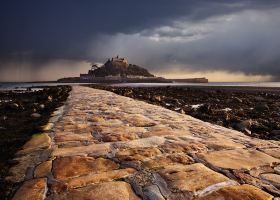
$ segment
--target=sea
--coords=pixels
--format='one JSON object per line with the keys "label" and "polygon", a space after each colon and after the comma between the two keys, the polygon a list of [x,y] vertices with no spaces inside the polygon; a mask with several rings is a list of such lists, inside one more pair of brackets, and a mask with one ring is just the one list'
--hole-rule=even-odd
{"label": "sea", "polygon": [[[121,87],[153,87],[174,86],[210,86],[237,87],[254,87],[275,88],[280,88],[280,82],[220,82],[198,83],[179,83],[173,82],[175,83],[124,83],[112,84],[112,86]],[[0,82],[0,90],[16,90],[23,91],[31,87],[35,90],[45,86],[50,86],[69,85],[79,85],[90,84],[88,83],[68,83],[46,82],[34,82],[30,83],[14,82]]]}

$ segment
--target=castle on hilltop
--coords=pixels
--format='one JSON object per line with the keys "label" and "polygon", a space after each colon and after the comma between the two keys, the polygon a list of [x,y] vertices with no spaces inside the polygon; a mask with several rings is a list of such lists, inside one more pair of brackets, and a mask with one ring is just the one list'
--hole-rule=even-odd
{"label": "castle on hilltop", "polygon": [[122,64],[128,65],[128,60],[125,58],[120,58],[117,54],[117,56],[107,60],[109,61],[107,62],[110,62]]}
{"label": "castle on hilltop", "polygon": [[118,55],[115,57],[109,58],[105,64],[104,62],[104,65],[100,67],[95,64],[90,69],[87,74],[80,74],[80,80],[83,81],[97,82],[106,81],[118,81],[120,82],[135,79],[154,78],[155,76],[151,74],[145,69],[135,65],[129,64],[127,59],[125,58],[119,57]]}

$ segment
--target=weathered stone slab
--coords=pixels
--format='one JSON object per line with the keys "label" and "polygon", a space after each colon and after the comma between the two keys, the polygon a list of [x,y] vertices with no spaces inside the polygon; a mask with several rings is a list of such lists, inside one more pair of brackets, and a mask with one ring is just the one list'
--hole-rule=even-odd
{"label": "weathered stone slab", "polygon": [[175,165],[167,166],[160,170],[159,169],[159,174],[165,179],[168,184],[173,190],[177,190],[185,192],[190,192],[194,194],[198,191],[206,188],[212,185],[223,182],[228,181],[229,179],[223,175],[213,171],[202,164],[200,163],[195,163],[197,164],[187,165]]}
{"label": "weathered stone slab", "polygon": [[47,179],[43,178],[39,179],[35,179],[24,182],[23,184],[18,190],[12,199],[15,200],[44,200],[46,195],[47,189]]}
{"label": "weathered stone slab", "polygon": [[207,162],[217,167],[228,169],[250,169],[254,167],[257,167],[265,165],[269,165],[273,163],[277,163],[280,162],[280,160],[279,160],[259,151],[255,150],[235,149],[233,150],[224,150],[211,152],[203,153],[199,154],[199,157],[203,159]]}
{"label": "weathered stone slab", "polygon": [[253,186],[247,185],[243,185],[239,186],[232,186],[223,188],[217,191],[215,191],[208,195],[198,199],[199,200],[245,200],[272,200],[272,196],[265,192]]}
{"label": "weathered stone slab", "polygon": [[83,140],[81,141],[70,141],[62,142],[58,142],[55,144],[59,147],[57,148],[69,148],[76,147],[87,146],[95,144],[98,141],[91,141]]}
{"label": "weathered stone slab", "polygon": [[63,148],[58,148],[53,151],[52,155],[55,156],[64,156],[81,155],[85,155],[90,153],[91,154],[98,155],[102,156],[107,154],[109,150],[110,144],[105,143],[103,144],[94,144],[86,146],[75,147]]}
{"label": "weathered stone slab", "polygon": [[34,134],[30,140],[23,146],[23,149],[18,152],[17,151],[17,155],[26,154],[33,152],[37,150],[45,149],[49,148],[51,142],[51,138],[45,133],[41,134]]}
{"label": "weathered stone slab", "polygon": [[147,147],[143,148],[128,148],[120,149],[120,150],[116,152],[115,156],[120,160],[125,161],[139,160],[143,160],[146,158],[155,156],[161,154],[160,150],[158,148],[152,147]]}
{"label": "weathered stone slab", "polygon": [[205,140],[201,141],[202,143],[206,145],[208,149],[212,151],[215,150],[215,151],[222,150],[230,149],[245,148],[245,146],[236,142],[232,141],[230,138],[226,138],[226,137],[221,136],[219,137],[212,138]]}
{"label": "weathered stone slab", "polygon": [[119,165],[112,161],[107,159],[101,158],[99,158],[95,159],[91,157],[72,156],[70,157],[64,157],[58,158],[53,161],[53,169],[54,177],[57,179],[61,180],[65,180],[69,178],[77,177],[83,175],[85,175],[91,173],[98,173],[112,170],[116,169],[120,166]]}
{"label": "weathered stone slab", "polygon": [[122,169],[109,171],[105,172],[97,172],[97,174],[91,174],[71,179],[68,181],[66,181],[67,187],[67,188],[72,189],[74,188],[83,187],[89,184],[95,184],[101,182],[107,182],[118,179],[127,177],[135,172],[135,169],[129,168],[125,168],[127,169]]}
{"label": "weathered stone slab", "polygon": [[37,166],[34,171],[34,176],[35,178],[39,178],[44,177],[51,173],[52,165],[52,161],[46,161],[42,163]]}
{"label": "weathered stone slab", "polygon": [[166,140],[165,138],[156,136],[154,136],[152,137],[140,139],[124,142],[118,142],[113,144],[114,147],[117,148],[128,148],[149,147],[153,147],[158,146],[164,143]]}
{"label": "weathered stone slab", "polygon": [[90,133],[86,134],[75,134],[67,133],[65,134],[61,134],[56,136],[55,139],[56,142],[60,142],[77,141],[94,141],[94,140],[91,134]]}
{"label": "weathered stone slab", "polygon": [[160,148],[163,152],[168,153],[193,153],[206,151],[207,149],[206,145],[198,141],[192,141],[194,140],[186,141],[177,141],[172,138],[172,141],[165,142],[164,144],[160,145]]}
{"label": "weathered stone slab", "polygon": [[6,177],[6,180],[13,182],[19,182],[24,181],[25,177],[26,179],[26,174],[29,168],[30,169],[31,169],[45,160],[49,157],[49,150],[41,150],[43,151],[38,151],[30,153],[29,154],[14,158],[13,160],[19,163],[12,167],[11,167],[9,171],[9,176]]}
{"label": "weathered stone slab", "polygon": [[127,122],[133,126],[140,127],[148,127],[156,125],[156,123],[152,120],[143,115],[139,114],[128,114],[125,119]]}
{"label": "weathered stone slab", "polygon": [[124,182],[117,181],[115,182],[108,182],[95,185],[93,185],[81,188],[72,190],[68,192],[63,193],[54,195],[54,200],[79,200],[83,199],[96,200],[140,200],[140,198],[136,196],[131,187],[128,183]]}
{"label": "weathered stone slab", "polygon": [[149,200],[165,200],[165,199],[161,194],[160,190],[159,189],[156,185],[152,185],[144,188],[144,192],[145,196],[147,196]]}
{"label": "weathered stone slab", "polygon": [[275,158],[280,159],[280,147],[278,148],[262,148],[261,151]]}
{"label": "weathered stone slab", "polygon": [[113,132],[113,131],[112,129],[112,133],[102,134],[101,137],[100,137],[103,142],[111,142],[126,141],[133,140],[138,138],[138,135],[134,133],[127,133],[123,132],[121,133],[117,133]]}
{"label": "weathered stone slab", "polygon": [[159,156],[157,157],[146,161],[145,160],[143,164],[145,168],[151,169],[158,168],[170,165],[179,164],[185,164],[185,165],[194,163],[194,160],[190,157],[185,154],[170,154],[168,155]]}
{"label": "weathered stone slab", "polygon": [[270,182],[275,186],[279,188],[280,188],[280,175],[271,173],[267,173],[269,174],[261,174],[260,177]]}

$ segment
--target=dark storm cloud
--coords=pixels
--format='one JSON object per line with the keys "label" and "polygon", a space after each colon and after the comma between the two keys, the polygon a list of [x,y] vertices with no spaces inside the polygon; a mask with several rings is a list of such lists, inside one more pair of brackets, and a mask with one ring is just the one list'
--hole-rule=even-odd
{"label": "dark storm cloud", "polygon": [[[140,1],[124,0],[117,1],[113,0],[64,0],[56,1],[52,0],[44,1],[33,0],[25,1],[1,1],[0,12],[0,70],[11,60],[19,62],[30,62],[33,67],[46,66],[41,64],[55,59],[82,60],[102,59],[106,55],[98,53],[100,46],[110,47],[110,36],[114,37],[119,34],[131,35],[136,34],[148,37],[155,32],[160,37],[194,38],[198,35],[208,34],[208,30],[182,32],[180,27],[176,27],[175,21],[188,22],[195,24],[210,18],[236,13],[247,10],[253,10],[264,11],[277,8],[280,4],[278,0],[193,0],[144,0]],[[174,59],[181,64],[191,64],[199,69],[212,68],[223,68],[233,70],[239,64],[236,70],[249,72],[246,67],[262,63],[271,66],[264,70],[259,70],[257,66],[254,73],[269,73],[274,70],[278,73],[277,67],[279,62],[275,55],[258,62],[258,54],[251,50],[252,44],[248,47],[242,45],[237,49],[227,45],[220,45],[215,54],[204,45],[213,45],[210,40],[203,39],[198,42],[194,41],[189,44],[177,42],[169,43],[170,51],[161,51],[162,45],[158,44],[152,47],[147,40],[143,42],[141,49],[148,52],[141,52],[131,51],[135,54],[142,54],[146,55],[145,61],[151,60],[151,64],[156,67],[167,60]],[[217,41],[229,40],[223,34],[211,36]],[[267,38],[260,44],[266,46],[277,38],[274,34],[272,38]],[[154,30],[163,26],[173,27],[171,31]],[[159,51],[158,55],[149,58],[149,48],[153,51]],[[102,39],[102,44],[96,40],[105,35],[108,41]],[[131,48],[142,40],[135,39],[134,44],[131,40]],[[269,33],[273,24],[269,24],[265,27]],[[241,41],[244,35],[236,33]],[[268,51],[280,50],[277,46]],[[278,19],[274,19],[278,26],[280,25]],[[185,45],[190,45],[194,52]],[[205,57],[203,62],[198,57]],[[127,46],[124,42],[123,49]],[[129,55],[135,58],[136,55]],[[106,56],[111,56],[108,52]],[[249,41],[254,43],[253,39]],[[243,24],[240,23],[242,29]]]}

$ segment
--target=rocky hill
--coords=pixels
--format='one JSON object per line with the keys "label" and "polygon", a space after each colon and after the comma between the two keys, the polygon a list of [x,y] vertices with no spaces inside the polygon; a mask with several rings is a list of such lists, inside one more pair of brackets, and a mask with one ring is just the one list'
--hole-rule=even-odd
{"label": "rocky hill", "polygon": [[128,64],[128,63],[117,60],[117,61],[112,59],[110,60],[108,60],[104,65],[99,68],[94,70],[93,73],[95,76],[96,77],[113,76],[121,75],[120,76],[122,77],[131,76],[133,76],[154,77],[154,75],[148,72],[148,70],[136,65]]}

